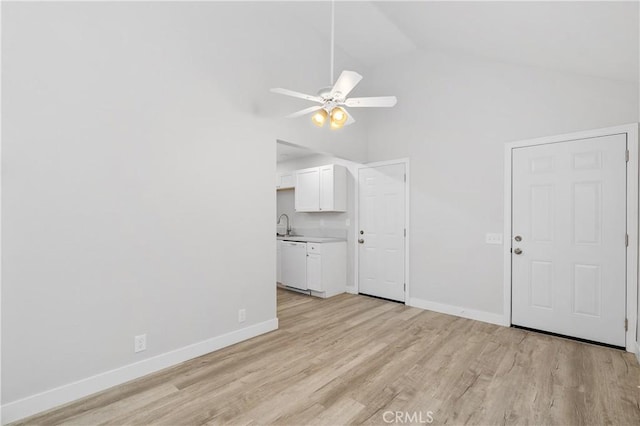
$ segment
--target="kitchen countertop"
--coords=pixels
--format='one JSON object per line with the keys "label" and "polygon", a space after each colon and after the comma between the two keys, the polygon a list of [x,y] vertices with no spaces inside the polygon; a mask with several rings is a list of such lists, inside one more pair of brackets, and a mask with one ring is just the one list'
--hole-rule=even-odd
{"label": "kitchen countertop", "polygon": [[347,240],[343,238],[333,237],[318,237],[296,236],[287,236],[289,237],[281,236],[277,236],[277,240],[285,241],[302,242],[321,243],[342,242]]}

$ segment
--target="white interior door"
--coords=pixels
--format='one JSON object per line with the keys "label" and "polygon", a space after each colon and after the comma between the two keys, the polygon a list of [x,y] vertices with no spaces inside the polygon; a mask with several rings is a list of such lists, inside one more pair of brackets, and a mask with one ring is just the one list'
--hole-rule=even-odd
{"label": "white interior door", "polygon": [[405,301],[405,243],[405,164],[394,164],[376,167],[366,167],[359,169],[359,275],[359,293],[400,301]]}
{"label": "white interior door", "polygon": [[626,241],[626,134],[601,137],[514,149],[512,157],[512,324],[619,346],[625,346]]}

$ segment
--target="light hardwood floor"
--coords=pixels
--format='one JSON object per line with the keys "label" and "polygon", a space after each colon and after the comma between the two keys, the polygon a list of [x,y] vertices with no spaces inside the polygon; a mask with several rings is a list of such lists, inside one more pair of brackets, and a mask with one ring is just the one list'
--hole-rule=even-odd
{"label": "light hardwood floor", "polygon": [[20,424],[114,425],[129,424],[141,425],[260,424],[298,425],[385,424],[399,411],[403,421],[425,422],[433,417],[433,424],[614,425],[640,425],[640,369],[633,355],[621,351],[435,313],[367,297],[345,294],[324,300],[278,289],[279,330],[193,360],[26,420]]}

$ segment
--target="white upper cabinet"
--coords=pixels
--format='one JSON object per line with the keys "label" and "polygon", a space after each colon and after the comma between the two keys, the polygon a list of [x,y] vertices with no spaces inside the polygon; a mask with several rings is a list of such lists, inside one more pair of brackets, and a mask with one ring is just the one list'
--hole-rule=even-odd
{"label": "white upper cabinet", "polygon": [[334,194],[334,185],[335,181],[334,176],[334,167],[330,165],[320,167],[320,199],[319,203],[320,207],[320,210],[328,211],[333,210],[335,205]]}
{"label": "white upper cabinet", "polygon": [[299,212],[318,212],[322,211],[335,212],[346,211],[347,185],[347,171],[345,167],[334,165],[322,166],[295,171],[295,210]]}
{"label": "white upper cabinet", "polygon": [[310,168],[296,171],[296,184],[295,197],[295,210],[302,212],[310,212],[319,211],[320,188],[319,183],[319,168]]}
{"label": "white upper cabinet", "polygon": [[295,187],[295,172],[285,172],[276,174],[276,189],[291,189]]}
{"label": "white upper cabinet", "polygon": [[343,212],[347,210],[347,168],[337,165],[320,166],[320,211],[332,211]]}

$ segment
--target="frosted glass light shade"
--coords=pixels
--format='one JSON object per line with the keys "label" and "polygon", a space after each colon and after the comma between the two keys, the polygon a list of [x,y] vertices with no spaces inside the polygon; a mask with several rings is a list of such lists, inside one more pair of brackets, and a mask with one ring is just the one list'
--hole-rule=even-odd
{"label": "frosted glass light shade", "polygon": [[321,109],[314,113],[311,118],[313,123],[314,124],[319,127],[322,127],[324,124],[328,115],[327,111],[325,109]]}

